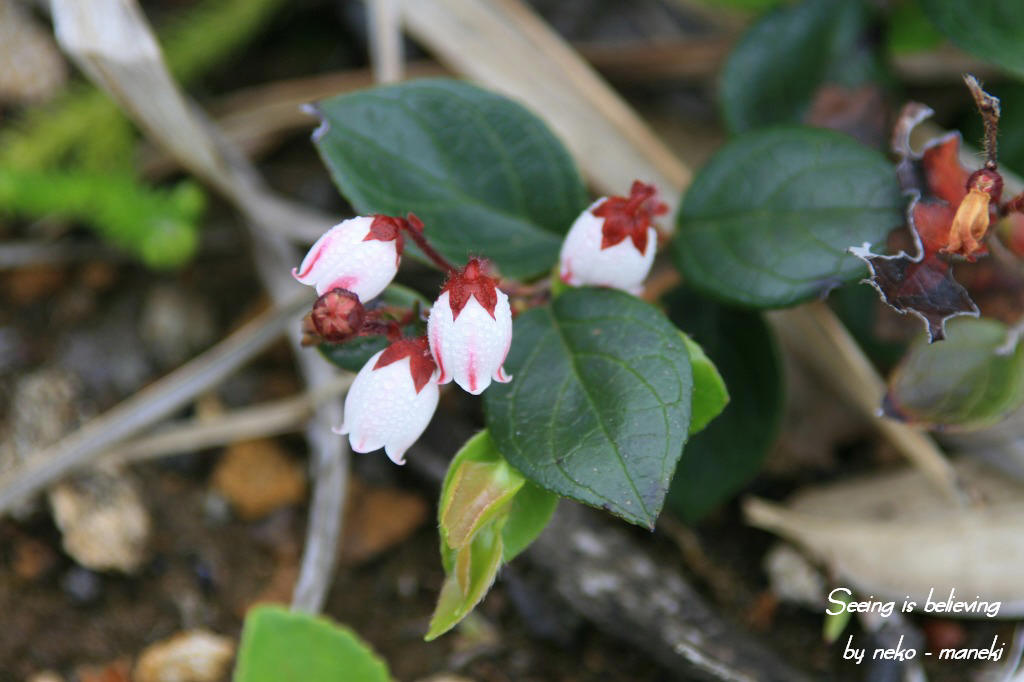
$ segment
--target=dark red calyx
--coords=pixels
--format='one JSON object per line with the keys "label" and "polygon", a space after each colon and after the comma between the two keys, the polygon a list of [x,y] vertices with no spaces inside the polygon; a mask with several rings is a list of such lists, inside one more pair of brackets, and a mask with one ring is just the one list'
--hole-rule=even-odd
{"label": "dark red calyx", "polygon": [[984,192],[990,196],[993,202],[999,202],[1003,188],[1003,180],[1000,174],[994,170],[984,168],[976,171],[969,176],[966,185],[968,191],[975,189]]}
{"label": "dark red calyx", "polygon": [[431,355],[427,338],[423,336],[414,338],[404,338],[394,342],[385,349],[373,367],[376,370],[408,357],[411,374],[417,394],[427,384],[436,369],[436,365]]}
{"label": "dark red calyx", "polygon": [[314,304],[310,316],[314,329],[324,341],[331,343],[341,343],[356,335],[362,326],[365,318],[365,311],[357,295],[350,291],[338,287],[327,292],[318,298]]}
{"label": "dark red calyx", "polygon": [[494,318],[497,301],[497,279],[492,277],[488,276],[488,263],[482,259],[471,258],[465,267],[450,276],[442,289],[442,293],[449,292],[449,303],[453,312],[453,320],[457,318],[471,297],[475,297],[480,305]]}
{"label": "dark red calyx", "polygon": [[382,241],[396,241],[396,254],[401,255],[404,247],[404,241],[401,232],[402,227],[405,220],[397,217],[375,214],[369,231],[363,241],[377,240]]}
{"label": "dark red calyx", "polygon": [[669,207],[655,198],[657,191],[653,185],[643,183],[639,181],[634,181],[628,198],[619,196],[609,197],[598,206],[591,211],[593,215],[604,218],[601,249],[606,249],[619,243],[628,237],[640,253],[644,253],[647,247],[648,233],[652,217],[666,213]]}

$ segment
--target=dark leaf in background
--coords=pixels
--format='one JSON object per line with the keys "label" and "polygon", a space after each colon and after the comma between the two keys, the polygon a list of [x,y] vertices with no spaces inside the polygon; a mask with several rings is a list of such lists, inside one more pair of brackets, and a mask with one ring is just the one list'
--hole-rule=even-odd
{"label": "dark leaf in background", "polygon": [[887,51],[894,55],[928,51],[938,47],[945,39],[925,14],[918,0],[895,0],[888,15],[886,38]]}
{"label": "dark leaf in background", "polygon": [[783,387],[779,357],[774,339],[759,313],[719,305],[691,290],[677,289],[666,297],[670,318],[696,340],[715,363],[730,389],[731,399],[721,414],[701,432],[691,437],[677,466],[667,500],[670,509],[687,521],[695,521],[732,496],[757,474],[778,433],[783,407]]}
{"label": "dark leaf in background", "polygon": [[993,424],[1024,404],[1024,347],[1018,344],[1005,348],[1009,332],[1003,323],[989,319],[961,319],[950,322],[946,341],[941,344],[927,344],[923,338],[912,346],[909,353],[890,378],[889,390],[884,401],[884,411],[889,417],[932,426],[977,428]]}
{"label": "dark leaf in background", "polygon": [[696,176],[684,198],[672,247],[673,258],[689,284],[726,302],[761,308],[784,307],[826,294],[830,289],[864,274],[864,266],[846,251],[851,244],[882,243],[889,231],[903,222],[902,203],[893,167],[881,154],[838,132],[802,127],[785,127],[745,133],[722,148]]}
{"label": "dark leaf in background", "polygon": [[418,80],[339,96],[317,103],[317,111],[323,122],[313,138],[340,191],[359,212],[398,215],[414,212],[425,222],[427,235],[444,256],[461,264],[472,254],[484,254],[496,264],[504,276],[520,278],[543,274],[555,264],[562,236],[589,201],[579,173],[564,146],[535,115],[509,99],[465,83],[444,79]]}
{"label": "dark leaf in background", "polygon": [[514,342],[504,367],[515,379],[509,384],[492,386],[485,394],[487,426],[499,450],[517,470],[542,488],[608,511],[638,525],[652,527],[662,507],[668,485],[687,438],[690,421],[693,380],[686,345],[678,330],[654,307],[622,292],[606,289],[581,288],[568,290],[546,307],[530,310],[515,319]]}
{"label": "dark leaf in background", "polygon": [[1018,0],[920,0],[926,14],[942,33],[964,50],[1020,76],[1024,76],[1024,42],[1021,31],[1024,24],[1024,4]]}
{"label": "dark leaf in background", "polygon": [[819,89],[827,85],[851,89],[881,80],[882,68],[869,37],[870,19],[866,3],[843,0],[806,0],[798,4],[779,8],[767,14],[750,29],[731,53],[723,69],[720,84],[721,105],[728,128],[735,133],[775,124],[802,122],[809,111]]}

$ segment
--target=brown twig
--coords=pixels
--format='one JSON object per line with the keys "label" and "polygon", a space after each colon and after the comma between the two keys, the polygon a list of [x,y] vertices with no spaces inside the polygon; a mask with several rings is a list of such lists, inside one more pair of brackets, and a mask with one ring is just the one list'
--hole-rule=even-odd
{"label": "brown twig", "polygon": [[986,160],[985,167],[989,170],[997,170],[997,147],[998,128],[1000,116],[1000,100],[983,90],[977,78],[970,74],[964,74],[964,81],[972,95],[983,121],[985,133],[983,143]]}

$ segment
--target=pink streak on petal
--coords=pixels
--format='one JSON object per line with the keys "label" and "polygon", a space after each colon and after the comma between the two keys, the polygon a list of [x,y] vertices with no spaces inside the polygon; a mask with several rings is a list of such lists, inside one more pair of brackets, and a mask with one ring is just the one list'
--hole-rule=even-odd
{"label": "pink streak on petal", "polygon": [[438,384],[444,384],[450,382],[451,378],[447,373],[443,362],[442,353],[443,351],[441,343],[441,325],[440,323],[432,327],[432,334],[431,345],[436,351],[436,355],[435,359],[438,366],[439,372]]}
{"label": "pink streak on petal", "polygon": [[336,288],[339,288],[347,290],[351,290],[358,283],[359,277],[349,275],[339,278],[326,287],[324,291],[330,291]]}
{"label": "pink streak on petal", "polygon": [[500,383],[507,383],[511,381],[513,377],[506,375],[503,366],[499,366],[499,367],[494,374],[493,378]]}
{"label": "pink streak on petal", "polygon": [[468,380],[470,392],[473,393],[477,390],[477,373],[475,363],[475,357],[472,351],[469,352],[467,371],[468,371]]}
{"label": "pink streak on petal", "polygon": [[331,244],[332,239],[327,239],[317,250],[307,267],[301,272],[295,275],[295,271],[293,268],[293,274],[298,278],[303,278],[307,276],[314,267],[326,249]]}

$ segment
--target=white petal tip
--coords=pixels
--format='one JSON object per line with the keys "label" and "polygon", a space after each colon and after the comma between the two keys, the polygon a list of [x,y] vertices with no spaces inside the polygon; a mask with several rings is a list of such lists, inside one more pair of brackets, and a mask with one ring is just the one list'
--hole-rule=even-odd
{"label": "white petal tip", "polygon": [[507,383],[512,382],[513,376],[505,374],[503,366],[499,368],[495,373],[493,377],[494,380],[500,383]]}
{"label": "white petal tip", "polygon": [[405,455],[405,451],[397,453],[393,453],[389,451],[385,447],[385,452],[390,460],[395,464],[403,467],[406,463]]}

